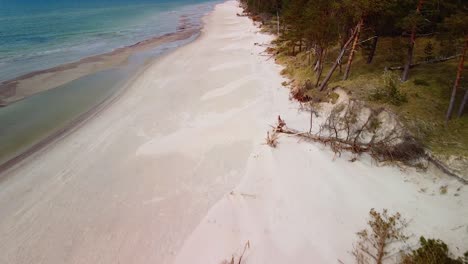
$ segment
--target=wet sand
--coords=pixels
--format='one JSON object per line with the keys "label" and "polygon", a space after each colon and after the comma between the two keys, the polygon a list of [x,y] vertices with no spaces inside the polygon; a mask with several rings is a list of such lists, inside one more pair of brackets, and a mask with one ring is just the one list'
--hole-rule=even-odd
{"label": "wet sand", "polygon": [[[174,46],[179,46],[192,40],[200,33],[200,26],[192,23],[188,14],[180,17],[177,32],[166,34],[142,41],[129,46],[117,49],[112,52],[85,58],[79,61],[40,71],[30,73],[0,84],[0,120],[2,124],[0,128],[0,173],[6,170],[35,152],[41,149],[72,130],[89,118],[96,115],[98,111],[115,99],[118,95],[120,90],[125,88],[132,79],[153,60]],[[75,108],[73,114],[63,115],[56,113],[70,108],[72,104]],[[90,97],[87,101],[75,100],[69,96]],[[54,94],[57,89],[64,90],[60,96]],[[41,102],[49,107],[40,106]],[[7,110],[1,106],[9,106]],[[16,102],[20,104],[11,105]]]}
{"label": "wet sand", "polygon": [[133,45],[117,49],[111,52],[85,58],[78,61],[43,70],[32,72],[4,82],[0,83],[0,107],[5,106],[25,98],[29,96],[55,88],[87,75],[111,68],[121,66],[128,62],[129,57],[137,52],[146,51],[168,43],[188,39],[199,32],[200,29],[189,23],[187,18],[181,17],[177,32],[162,35],[143,41],[137,43]]}

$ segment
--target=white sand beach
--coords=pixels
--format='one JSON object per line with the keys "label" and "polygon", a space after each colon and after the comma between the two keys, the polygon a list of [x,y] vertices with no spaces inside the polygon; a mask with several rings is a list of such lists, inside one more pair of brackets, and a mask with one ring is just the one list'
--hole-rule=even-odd
{"label": "white sand beach", "polygon": [[[424,173],[409,169],[378,166],[365,157],[352,163],[346,155],[335,159],[333,153],[324,146],[302,142],[293,137],[281,136],[278,147],[274,149],[264,144],[266,133],[280,114],[293,128],[308,129],[308,114],[299,112],[299,104],[289,100],[289,90],[281,86],[280,67],[263,52],[265,48],[254,43],[268,44],[274,37],[261,33],[249,18],[235,15],[242,12],[237,1],[229,1],[219,5],[205,19],[205,27],[197,40],[155,61],[133,82],[119,99],[75,131],[33,155],[0,176],[0,263],[189,263],[218,264],[240,254],[248,240],[250,244],[242,263],[340,263],[354,263],[350,252],[356,239],[355,233],[364,228],[370,208],[398,211],[409,220],[410,247],[420,235],[443,239],[455,253],[460,254],[468,250],[468,188],[452,178],[431,172]],[[448,185],[446,195],[439,194],[439,188]]]}

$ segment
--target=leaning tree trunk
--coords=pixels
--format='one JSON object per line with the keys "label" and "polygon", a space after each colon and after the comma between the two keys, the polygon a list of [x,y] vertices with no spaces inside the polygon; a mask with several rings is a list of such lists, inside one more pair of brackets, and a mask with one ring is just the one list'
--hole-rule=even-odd
{"label": "leaning tree trunk", "polygon": [[[341,50],[342,50],[344,45],[345,45],[348,38],[347,39],[349,32],[349,30],[346,30],[345,25],[343,28],[343,37],[341,38],[340,49]],[[342,72],[342,61],[340,60],[338,65],[339,69],[339,73],[341,76]],[[351,33],[352,35],[352,32]]]}
{"label": "leaning tree trunk", "polygon": [[462,116],[464,112],[465,107],[468,100],[468,88],[465,92],[461,105],[458,112],[458,117],[462,117]]}
{"label": "leaning tree trunk", "polygon": [[359,38],[361,29],[363,24],[363,20],[362,17],[358,24],[357,28],[357,32],[355,35],[352,47],[349,55],[347,64],[343,78],[343,80],[347,80],[348,79],[351,66],[352,62],[353,62],[354,54],[355,53]]}
{"label": "leaning tree trunk", "polygon": [[376,36],[375,36],[372,43],[371,50],[368,56],[367,60],[367,64],[371,64],[375,55],[377,45],[379,37],[378,35]]}
{"label": "leaning tree trunk", "polygon": [[325,78],[321,83],[319,89],[321,91],[323,91],[327,85],[328,82],[332,76],[337,67],[341,62],[342,57],[343,57],[345,52],[347,48],[350,44],[354,38],[357,32],[357,26],[352,33],[351,36],[343,46],[335,62],[332,67],[329,71]]}
{"label": "leaning tree trunk", "polygon": [[318,48],[315,44],[314,47],[310,49],[310,58],[312,55],[312,51],[313,49],[314,53],[313,55],[314,59],[312,63],[310,65],[314,66],[312,67],[314,72],[316,72],[317,68],[318,58],[317,53],[318,55]]}
{"label": "leaning tree trunk", "polygon": [[318,47],[316,48],[316,52],[315,56],[316,58],[314,64],[313,71],[316,72],[317,72],[320,66],[322,53],[322,49]]}
{"label": "leaning tree trunk", "polygon": [[446,115],[446,122],[448,122],[451,118],[455,103],[455,100],[458,87],[460,83],[461,77],[463,70],[464,66],[464,62],[467,48],[468,48],[468,35],[466,36],[465,37],[465,42],[461,57],[459,63],[457,70],[457,74],[456,77],[452,91],[449,106]]}
{"label": "leaning tree trunk", "polygon": [[319,59],[316,59],[314,63],[312,64],[314,65],[313,70],[315,72],[317,72],[320,65],[320,63]]}
{"label": "leaning tree trunk", "polygon": [[315,87],[317,87],[319,86],[321,77],[323,72],[324,64],[324,59],[326,51],[321,49],[319,61],[319,65],[317,75],[317,79]]}
{"label": "leaning tree trunk", "polygon": [[[416,36],[417,25],[413,25],[411,32],[410,39],[408,47],[407,55],[407,59],[402,76],[401,81],[404,82],[408,80],[409,76],[409,70],[410,70],[413,59],[414,48],[415,44]],[[419,0],[417,5],[416,14],[420,14],[422,6],[424,2],[424,0]]]}

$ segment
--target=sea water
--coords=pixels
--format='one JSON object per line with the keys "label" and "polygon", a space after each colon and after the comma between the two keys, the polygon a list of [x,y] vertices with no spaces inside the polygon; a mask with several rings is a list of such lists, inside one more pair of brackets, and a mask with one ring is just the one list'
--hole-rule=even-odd
{"label": "sea water", "polygon": [[[109,52],[118,48],[134,44],[140,41],[176,31],[181,16],[188,18],[191,24],[200,25],[202,16],[212,9],[218,1],[191,0],[45,0],[0,0],[0,81],[9,79],[38,70],[42,70],[81,59],[90,56]],[[88,75],[50,90],[34,95],[5,107],[0,107],[0,167],[13,158],[26,152],[43,141],[61,131],[116,94],[145,64],[149,59],[153,59],[165,52],[191,41],[194,37],[186,40],[167,43],[150,50],[138,52],[130,56],[128,64]]]}
{"label": "sea water", "polygon": [[188,14],[192,21],[199,24],[199,18],[213,6],[213,1],[203,0],[0,0],[0,82],[31,72],[49,68],[90,56],[105,53],[120,47],[127,46],[152,37],[176,31],[180,15]]}

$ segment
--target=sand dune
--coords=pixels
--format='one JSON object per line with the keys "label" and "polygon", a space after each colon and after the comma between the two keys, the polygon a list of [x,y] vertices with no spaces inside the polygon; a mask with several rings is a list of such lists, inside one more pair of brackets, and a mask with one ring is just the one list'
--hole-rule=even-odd
{"label": "sand dune", "polygon": [[[366,159],[350,163],[345,157],[334,160],[332,152],[321,146],[298,142],[293,138],[282,137],[277,150],[263,145],[266,132],[279,113],[295,128],[307,128],[308,115],[299,113],[297,104],[288,100],[288,91],[281,86],[280,67],[260,54],[265,49],[253,43],[268,43],[273,37],[260,33],[248,18],[235,16],[241,11],[234,0],[217,6],[214,12],[205,18],[206,24],[198,40],[159,59],[146,69],[117,101],[76,131],[29,158],[3,175],[0,182],[0,263],[218,263],[241,251],[246,241],[250,241],[251,247],[247,253],[244,263],[337,263],[337,258],[351,264],[349,253],[356,233],[363,226],[370,207],[398,210],[414,222],[410,229],[413,234],[440,237],[460,251],[467,250],[468,232],[468,188],[463,188],[454,195],[460,184],[450,178],[389,167],[377,167]],[[440,185],[448,185],[448,195],[438,195]]]}

